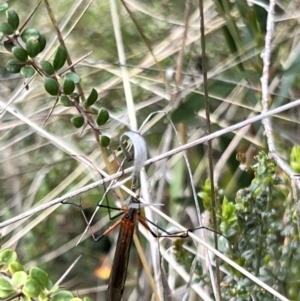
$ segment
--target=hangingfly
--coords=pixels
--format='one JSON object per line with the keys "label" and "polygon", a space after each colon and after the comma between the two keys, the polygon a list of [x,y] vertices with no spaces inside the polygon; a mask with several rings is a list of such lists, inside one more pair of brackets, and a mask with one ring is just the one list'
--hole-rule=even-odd
{"label": "hangingfly", "polygon": [[128,208],[125,212],[121,220],[116,223],[113,227],[120,226],[120,229],[116,249],[115,255],[111,272],[107,291],[106,295],[107,297],[107,301],[120,301],[123,294],[126,279],[128,263],[130,252],[131,245],[133,237],[135,226],[137,221],[137,217],[139,214],[138,209],[132,208]]}

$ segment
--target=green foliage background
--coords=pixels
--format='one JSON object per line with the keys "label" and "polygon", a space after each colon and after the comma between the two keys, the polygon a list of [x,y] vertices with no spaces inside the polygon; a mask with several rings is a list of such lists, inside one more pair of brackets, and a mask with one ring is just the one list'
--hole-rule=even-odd
{"label": "green foliage background", "polygon": [[[3,46],[6,38],[2,40],[0,67],[1,91],[0,106],[15,109],[35,125],[29,124],[8,110],[2,113],[0,128],[1,139],[0,168],[1,185],[0,204],[0,222],[5,221],[32,208],[101,178],[97,170],[115,171],[118,165],[111,153],[118,148],[120,135],[130,127],[129,115],[134,113],[140,126],[150,113],[160,110],[168,112],[176,126],[182,143],[193,141],[207,134],[202,78],[198,3],[194,1],[147,1],[126,1],[138,28],[120,0],[116,2],[127,63],[135,112],[129,111],[124,89],[109,1],[50,1],[50,5],[73,62],[91,53],[74,67],[80,77],[83,94],[87,99],[93,88],[98,92],[98,99],[89,112],[94,120],[98,111],[104,107],[110,114],[109,122],[100,127],[101,134],[110,137],[110,147],[101,150],[95,138],[100,133],[89,126],[82,128],[80,118],[78,129],[70,120],[79,114],[75,107],[57,105],[48,120],[46,119],[57,98],[45,91],[44,78],[38,74],[29,78],[7,72],[6,64],[14,55]],[[216,184],[218,229],[232,241],[232,246],[219,237],[221,251],[290,300],[299,300],[299,243],[297,223],[299,219],[290,188],[290,178],[267,156],[268,148],[261,121],[241,129],[224,135],[212,141]],[[214,132],[249,118],[261,112],[261,78],[263,70],[262,52],[264,47],[268,13],[264,7],[268,2],[257,4],[241,0],[232,2],[204,0],[208,73],[208,84],[212,130]],[[117,232],[97,244],[88,239],[74,247],[86,225],[78,208],[60,204],[2,229],[2,248],[14,248],[26,269],[36,266],[43,268],[55,283],[80,254],[82,258],[67,275],[62,286],[100,301],[108,283],[94,274],[107,254],[110,262],[114,250],[110,248],[117,236]],[[276,108],[299,98],[299,25],[296,16],[300,9],[295,1],[280,1],[275,8],[275,27],[269,72],[269,108]],[[168,158],[165,171],[161,160],[147,168],[153,200],[164,204],[162,211],[188,229],[199,226],[186,167],[180,154]],[[297,107],[271,118],[277,154],[298,172],[299,112]],[[275,300],[273,296],[261,289],[225,263],[221,262],[222,300]],[[200,207],[211,213],[211,192],[207,169],[207,148],[204,143],[187,150]],[[168,119],[162,117],[148,121],[143,133],[148,146],[149,156],[154,157],[179,145],[174,133],[170,134]],[[60,42],[43,1],[24,28],[36,28],[47,40],[46,48],[33,59],[38,65],[41,60],[53,61]],[[171,241],[162,241],[164,248],[173,250],[173,255],[186,271],[190,273],[196,246],[189,240],[180,243]],[[138,285],[136,279],[147,282],[144,271],[133,247],[124,296],[124,301]],[[72,201],[84,204],[86,215],[90,217],[105,188],[101,187],[82,194]],[[195,272],[195,283],[205,288],[213,301],[214,297],[208,272],[200,259]],[[39,2],[9,1],[9,5],[19,14],[22,25]],[[184,281],[165,260],[163,266],[174,281],[171,291],[181,300],[185,286]],[[105,209],[97,213],[95,229],[100,233],[106,230],[109,221]],[[188,29],[181,66],[179,59],[185,25]],[[148,240],[140,236],[147,258],[151,257]],[[112,206],[119,196],[115,190],[107,195]],[[139,296],[145,300],[151,300],[151,291],[149,287]],[[172,226],[157,215],[158,225],[168,229]],[[174,76],[167,76],[174,71],[182,76],[177,83]],[[43,136],[36,128],[43,128],[52,138]],[[109,167],[103,158],[104,152],[111,162]],[[1,12],[0,21],[5,22],[5,12]],[[187,19],[185,13],[190,2],[190,12]],[[82,158],[87,158],[91,165],[84,164]],[[65,150],[63,143],[68,146],[70,151]],[[205,225],[212,227],[210,219]],[[165,144],[170,137],[170,145]],[[203,300],[198,296],[193,300]],[[117,153],[121,162],[123,157]]]}

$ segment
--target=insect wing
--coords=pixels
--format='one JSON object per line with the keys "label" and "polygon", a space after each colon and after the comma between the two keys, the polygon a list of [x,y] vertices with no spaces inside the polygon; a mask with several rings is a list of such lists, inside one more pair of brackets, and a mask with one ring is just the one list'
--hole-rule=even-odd
{"label": "insect wing", "polygon": [[113,265],[111,272],[107,293],[107,301],[119,301],[123,294],[126,279],[128,263],[133,235],[135,227],[136,219],[136,209],[131,209],[123,216],[121,223],[120,228]]}

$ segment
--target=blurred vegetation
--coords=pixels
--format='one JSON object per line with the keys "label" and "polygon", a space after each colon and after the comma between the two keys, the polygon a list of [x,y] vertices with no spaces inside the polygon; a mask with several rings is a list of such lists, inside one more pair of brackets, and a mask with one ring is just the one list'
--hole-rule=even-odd
{"label": "blurred vegetation", "polygon": [[[1,273],[0,282],[0,296],[2,300],[6,299],[13,300],[37,300],[35,299],[42,300],[81,301],[82,299],[74,297],[71,292],[64,290],[60,290],[58,285],[53,285],[46,272],[37,267],[31,268],[29,272],[25,272],[23,265],[17,261],[17,256],[16,252],[10,249],[6,249],[0,253],[0,269]],[[82,301],[91,301],[91,299],[85,297]]]}
{"label": "blurred vegetation", "polygon": [[[289,191],[288,182],[278,176],[275,162],[267,157],[266,153],[260,152],[255,158],[257,163],[248,169],[254,173],[254,177],[249,187],[241,189],[237,192],[235,201],[231,202],[224,198],[222,206],[222,213],[220,229],[233,243],[237,248],[238,252],[232,252],[230,257],[235,259],[241,265],[285,296],[292,300],[298,298],[298,289],[297,284],[293,281],[299,276],[299,270],[296,263],[299,259],[299,240],[297,226],[296,211],[292,202],[288,198]],[[263,300],[273,300],[273,296],[268,293],[263,292],[260,288],[254,285],[247,278],[241,277],[238,273],[228,266],[230,273],[222,280],[231,284],[230,290],[226,289],[224,293],[225,298],[229,300],[233,296],[238,296],[242,299],[250,295],[254,295]]]}
{"label": "blurred vegetation", "polygon": [[[1,136],[0,171],[1,182],[0,221],[5,221],[34,207],[100,179],[99,169],[113,174],[118,168],[114,153],[121,162],[123,158],[117,151],[120,135],[129,128],[131,114],[136,115],[138,125],[142,124],[149,114],[159,110],[167,111],[176,126],[184,124],[184,131],[178,131],[182,142],[191,142],[207,134],[202,77],[198,1],[127,1],[126,5],[134,19],[128,14],[123,1],[116,1],[132,94],[136,112],[128,110],[114,28],[109,1],[52,1],[34,2],[11,1],[0,4],[0,30],[3,34],[1,42],[0,81],[1,89],[0,107],[2,111],[0,129]],[[242,129],[225,134],[213,141],[216,191],[212,192],[208,178],[206,144],[200,144],[187,150],[200,209],[211,212],[211,194],[216,193],[218,204],[218,228],[229,240],[219,237],[219,249],[230,258],[290,300],[300,300],[299,241],[297,212],[290,187],[291,181],[269,157],[266,139],[261,122],[256,122]],[[261,78],[263,70],[262,53],[265,41],[268,2],[204,0],[208,70],[208,85],[212,128],[213,132],[247,119],[261,112]],[[117,231],[97,244],[88,239],[75,246],[86,225],[77,207],[65,205],[53,207],[2,229],[1,249],[12,248],[18,253],[18,262],[23,262],[21,288],[34,266],[48,274],[44,289],[51,290],[50,279],[55,283],[80,254],[84,255],[69,272],[61,286],[73,290],[73,295],[88,296],[96,300],[103,299],[107,284],[106,270],[111,267]],[[280,1],[275,8],[275,31],[272,43],[269,86],[269,107],[275,108],[299,98],[299,23],[297,17],[300,7],[296,1]],[[164,204],[161,210],[187,228],[195,228],[199,225],[187,170],[180,154],[168,158],[165,169],[163,161],[159,161],[146,168],[153,200]],[[295,172],[299,172],[299,110],[294,108],[271,118],[277,154],[292,166]],[[221,263],[221,291],[223,300],[271,300],[275,298],[225,263]],[[175,135],[168,130],[169,122],[165,116],[148,121],[143,133],[151,158],[179,145]],[[151,293],[146,276],[133,245],[124,297],[126,301],[134,290],[141,300],[151,300]],[[194,261],[196,249],[190,238],[184,241],[173,239],[162,243],[189,274]],[[100,187],[81,194],[74,202],[83,204],[87,218],[91,216],[106,187]],[[184,281],[164,259],[163,266],[172,280],[170,286],[174,300],[181,300],[186,288]],[[198,260],[193,281],[201,286],[214,299],[211,283],[205,262]],[[110,223],[105,209],[96,214],[94,229],[102,234]],[[181,68],[178,59],[182,47],[183,29],[189,23]],[[127,198],[116,190],[108,194],[108,202],[114,207],[116,199]],[[0,267],[10,280],[13,274],[6,265],[17,260],[16,253],[9,253],[14,258]],[[149,241],[140,236],[146,255],[150,259]],[[167,230],[171,224],[157,216],[158,224]],[[187,23],[185,17],[186,5],[191,5]],[[57,21],[57,29],[51,20],[49,8]],[[182,81],[176,82],[175,72],[181,73]],[[67,53],[74,64],[72,69],[67,59]],[[66,45],[60,43],[58,29]],[[39,129],[44,130],[52,136],[42,135]],[[206,226],[213,228],[209,218]]]}

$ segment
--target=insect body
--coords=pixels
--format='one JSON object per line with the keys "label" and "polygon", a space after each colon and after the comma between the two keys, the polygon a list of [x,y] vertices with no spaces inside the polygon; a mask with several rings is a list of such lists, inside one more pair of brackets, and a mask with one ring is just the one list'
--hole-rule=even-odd
{"label": "insect body", "polygon": [[109,283],[107,291],[107,301],[119,301],[123,294],[126,278],[128,264],[130,252],[131,245],[134,231],[137,220],[137,215],[139,214],[138,209],[131,208],[130,207],[119,222],[120,229],[117,243],[115,256],[109,280]]}

